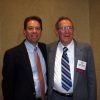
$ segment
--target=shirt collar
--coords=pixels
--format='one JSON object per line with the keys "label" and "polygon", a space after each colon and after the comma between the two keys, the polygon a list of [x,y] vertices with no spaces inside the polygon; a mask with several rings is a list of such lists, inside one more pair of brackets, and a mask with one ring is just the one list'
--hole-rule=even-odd
{"label": "shirt collar", "polygon": [[34,48],[37,47],[38,49],[38,43],[35,45],[37,46],[35,46],[27,40],[25,40],[25,45],[27,49],[31,52],[34,52]]}
{"label": "shirt collar", "polygon": [[72,48],[73,46],[74,48],[74,41],[73,40],[66,46],[64,46],[60,41],[58,44],[59,47],[63,50],[64,47],[67,47],[69,52]]}

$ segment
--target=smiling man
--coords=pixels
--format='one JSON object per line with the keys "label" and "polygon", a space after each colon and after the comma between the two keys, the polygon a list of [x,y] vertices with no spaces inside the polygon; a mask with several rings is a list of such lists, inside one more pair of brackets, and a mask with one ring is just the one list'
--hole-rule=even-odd
{"label": "smiling man", "polygon": [[48,100],[96,100],[96,80],[95,69],[94,60],[93,56],[92,49],[89,44],[81,43],[77,42],[74,38],[74,27],[72,21],[67,17],[62,17],[58,19],[55,25],[56,31],[56,33],[59,39],[59,41],[57,41],[48,45],[47,49],[48,57]]}
{"label": "smiling man", "polygon": [[26,18],[24,22],[24,34],[26,39],[19,45],[6,51],[4,57],[2,74],[3,74],[2,88],[4,99],[5,100],[45,100],[45,95],[47,90],[46,67],[47,52],[46,51],[46,45],[43,43],[37,42],[40,40],[42,32],[42,23],[41,19],[37,16],[30,16]]}

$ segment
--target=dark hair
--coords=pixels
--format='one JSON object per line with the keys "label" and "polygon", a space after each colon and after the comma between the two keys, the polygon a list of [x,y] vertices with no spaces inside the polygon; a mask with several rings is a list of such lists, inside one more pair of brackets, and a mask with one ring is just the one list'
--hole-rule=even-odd
{"label": "dark hair", "polygon": [[40,17],[36,16],[30,16],[26,18],[25,17],[24,24],[24,29],[26,29],[27,25],[27,23],[31,20],[35,20],[39,22],[40,23],[41,31],[42,29],[42,21]]}
{"label": "dark hair", "polygon": [[67,17],[61,16],[63,17],[60,17],[57,21],[55,25],[55,27],[58,31],[59,27],[59,22],[63,20],[68,20],[72,23],[72,27],[73,27],[73,23],[71,19]]}

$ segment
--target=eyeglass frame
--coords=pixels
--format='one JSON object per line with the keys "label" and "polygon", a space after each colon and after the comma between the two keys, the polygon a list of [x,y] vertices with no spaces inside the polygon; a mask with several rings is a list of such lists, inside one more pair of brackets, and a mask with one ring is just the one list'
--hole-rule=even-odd
{"label": "eyeglass frame", "polygon": [[65,26],[63,27],[59,27],[58,30],[61,31],[72,30],[73,28],[73,26]]}

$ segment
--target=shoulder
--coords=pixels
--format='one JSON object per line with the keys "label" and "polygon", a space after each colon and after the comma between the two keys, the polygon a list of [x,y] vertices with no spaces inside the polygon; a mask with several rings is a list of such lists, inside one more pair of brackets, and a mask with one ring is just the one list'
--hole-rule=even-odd
{"label": "shoulder", "polygon": [[38,42],[39,49],[40,48],[44,49],[43,48],[45,49],[46,48],[46,44],[42,42]]}
{"label": "shoulder", "polygon": [[25,48],[24,42],[23,42],[20,44],[16,45],[16,46],[9,49],[5,51],[5,55],[13,55],[17,53],[22,49]]}
{"label": "shoulder", "polygon": [[76,48],[80,48],[82,50],[92,50],[91,44],[83,42],[75,42],[75,46]]}
{"label": "shoulder", "polygon": [[38,45],[41,46],[46,46],[46,44],[42,42],[38,42]]}
{"label": "shoulder", "polygon": [[57,46],[58,45],[58,41],[57,41],[47,44],[47,48],[51,48]]}

